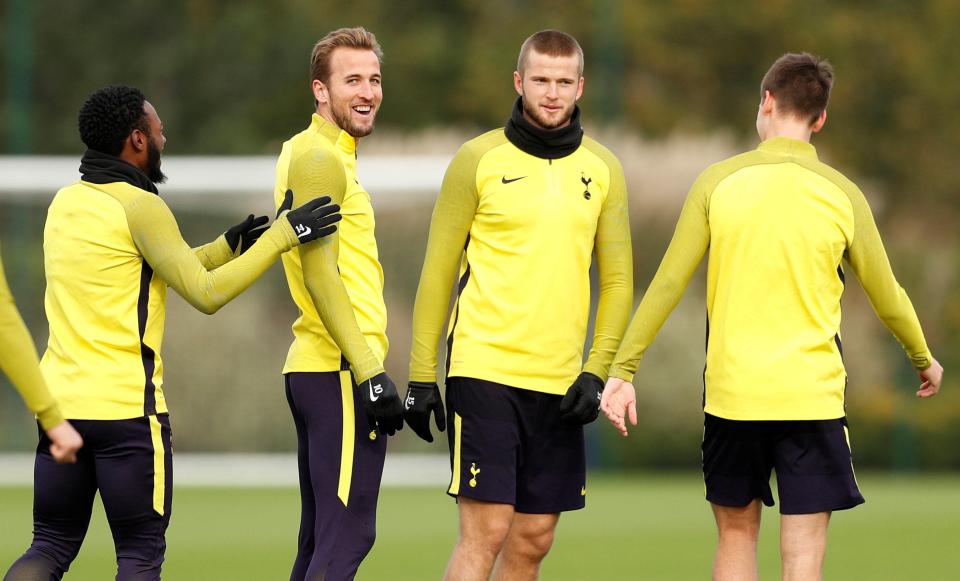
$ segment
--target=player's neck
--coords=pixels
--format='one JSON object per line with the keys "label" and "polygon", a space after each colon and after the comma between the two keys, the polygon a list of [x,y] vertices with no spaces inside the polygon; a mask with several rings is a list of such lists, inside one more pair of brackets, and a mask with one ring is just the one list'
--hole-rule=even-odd
{"label": "player's neck", "polygon": [[810,143],[812,133],[812,129],[810,125],[806,123],[792,119],[782,119],[772,118],[769,123],[763,135],[761,135],[762,140],[765,141],[779,137],[793,139]]}
{"label": "player's neck", "polygon": [[[342,131],[346,131],[343,127],[339,126],[332,113],[329,107],[325,107],[317,106],[316,112],[319,116],[327,122],[334,126],[339,128]],[[358,144],[361,138],[351,135],[355,143]]]}

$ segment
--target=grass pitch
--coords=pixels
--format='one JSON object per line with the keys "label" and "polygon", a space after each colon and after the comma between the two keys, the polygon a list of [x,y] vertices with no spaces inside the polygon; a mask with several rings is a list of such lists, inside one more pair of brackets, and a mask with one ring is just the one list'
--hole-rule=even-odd
{"label": "grass pitch", "polygon": [[[588,484],[588,509],[562,516],[554,546],[542,569],[542,579],[587,581],[607,579],[642,580],[708,580],[715,540],[714,526],[698,474],[664,475],[639,474],[626,476],[593,476]],[[868,503],[856,509],[834,514],[824,575],[828,579],[923,580],[957,579],[956,543],[960,540],[960,476],[897,477],[861,474],[860,484]],[[299,495],[296,489],[180,488],[176,489],[163,578],[175,581],[260,580],[287,579],[293,556],[298,525]],[[440,578],[456,538],[456,505],[440,490],[413,489],[385,489],[381,495],[377,544],[357,575],[360,580],[420,581]],[[0,488],[0,574],[28,546],[31,526],[31,491],[26,488]],[[87,538],[66,579],[76,581],[113,579],[115,571],[112,541],[99,500]],[[761,579],[779,579],[777,512],[766,509],[760,544]]]}

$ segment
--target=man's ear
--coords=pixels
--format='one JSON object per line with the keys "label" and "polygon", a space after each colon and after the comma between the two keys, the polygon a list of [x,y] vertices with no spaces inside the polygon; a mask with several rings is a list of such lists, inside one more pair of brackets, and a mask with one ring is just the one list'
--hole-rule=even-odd
{"label": "man's ear", "polygon": [[134,151],[140,153],[138,152],[146,151],[148,147],[149,139],[145,132],[139,129],[134,129],[131,133],[128,139]]}
{"label": "man's ear", "polygon": [[774,113],[776,106],[776,99],[769,90],[765,90],[762,98],[761,105],[761,111],[766,115],[771,115]]}
{"label": "man's ear", "polygon": [[326,86],[321,80],[314,79],[312,82],[312,92],[318,104],[325,104],[329,103],[329,94]]}
{"label": "man's ear", "polygon": [[826,122],[827,118],[827,111],[823,110],[820,114],[814,121],[811,126],[812,133],[817,133],[822,129]]}

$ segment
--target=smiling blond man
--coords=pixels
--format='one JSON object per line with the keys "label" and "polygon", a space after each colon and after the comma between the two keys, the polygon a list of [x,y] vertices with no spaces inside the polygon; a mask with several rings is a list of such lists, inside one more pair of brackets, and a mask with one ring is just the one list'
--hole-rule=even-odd
{"label": "smiling blond man", "polygon": [[[449,166],[434,211],[414,313],[413,345],[405,419],[420,436],[430,442],[429,415],[435,412],[438,428],[448,427],[453,477],[447,492],[459,503],[460,537],[446,572],[448,580],[488,579],[534,579],[551,545],[560,512],[584,508],[586,491],[583,425],[597,418],[601,390],[632,306],[632,265],[626,189],[620,163],[606,148],[583,135],[577,101],[583,92],[583,52],[575,39],[562,32],[546,29],[524,41],[513,77],[518,98],[507,126],[484,134],[463,145]],[[447,332],[447,414],[443,410],[437,382],[437,350],[458,268],[457,299]],[[584,364],[583,349],[591,299],[590,266],[595,255],[599,279],[599,304],[592,349]]]}
{"label": "smiling blond man", "polygon": [[402,407],[397,391],[382,365],[388,348],[382,273],[374,232],[374,217],[370,197],[356,177],[357,147],[359,139],[371,133],[382,98],[380,61],[382,53],[374,35],[362,28],[344,28],[329,33],[316,44],[311,55],[311,89],[316,108],[309,127],[285,142],[277,164],[275,202],[282,208],[287,188],[295,188],[295,206],[323,191],[343,207],[340,234],[315,249],[286,253],[282,259],[291,294],[301,313],[292,325],[294,338],[284,368],[286,394],[296,426],[302,507],[297,556],[290,577],[292,581],[322,579],[329,581],[351,579],[374,543],[376,508],[386,448],[386,437],[402,428]]}

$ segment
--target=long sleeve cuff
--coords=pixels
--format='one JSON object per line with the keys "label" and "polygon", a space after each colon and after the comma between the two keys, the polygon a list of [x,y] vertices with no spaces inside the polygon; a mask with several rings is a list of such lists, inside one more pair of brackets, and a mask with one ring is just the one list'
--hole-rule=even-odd
{"label": "long sleeve cuff", "polygon": [[49,406],[37,412],[37,417],[43,430],[48,430],[62,423],[66,419],[55,402]]}

